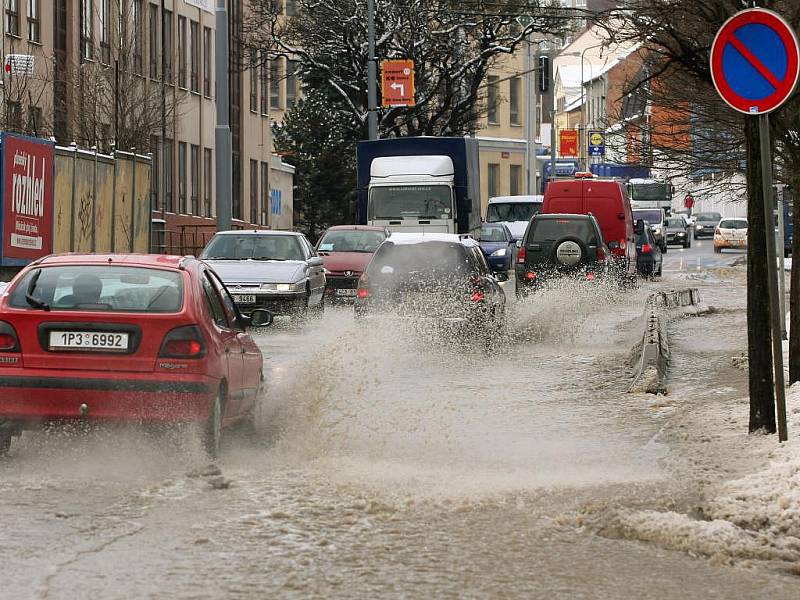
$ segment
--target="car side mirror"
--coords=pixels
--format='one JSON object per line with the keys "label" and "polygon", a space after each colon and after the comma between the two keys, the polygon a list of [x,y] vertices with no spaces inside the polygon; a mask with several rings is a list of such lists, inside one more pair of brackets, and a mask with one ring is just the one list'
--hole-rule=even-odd
{"label": "car side mirror", "polygon": [[266,327],[271,325],[274,320],[274,316],[271,311],[264,309],[256,309],[246,318],[249,322],[249,325],[255,327]]}
{"label": "car side mirror", "polygon": [[321,266],[325,263],[324,262],[322,258],[318,256],[313,256],[315,257],[311,257],[308,261],[309,266]]}
{"label": "car side mirror", "polygon": [[503,271],[498,271],[493,274],[495,278],[498,282],[505,282],[509,280],[509,277],[507,272]]}
{"label": "car side mirror", "polygon": [[635,231],[637,235],[641,235],[644,234],[645,230],[645,225],[643,220],[639,218],[636,222],[636,224]]}
{"label": "car side mirror", "polygon": [[515,245],[518,249],[519,248],[522,246],[522,241],[523,240],[520,239],[516,240]]}

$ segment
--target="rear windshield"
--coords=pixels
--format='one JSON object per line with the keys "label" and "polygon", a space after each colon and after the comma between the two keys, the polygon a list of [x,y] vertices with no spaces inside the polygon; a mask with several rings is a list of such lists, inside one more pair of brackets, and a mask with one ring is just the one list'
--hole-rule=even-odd
{"label": "rear windshield", "polygon": [[481,241],[494,242],[503,242],[507,240],[505,232],[502,227],[482,226],[480,237]]}
{"label": "rear windshield", "polygon": [[663,215],[662,211],[658,210],[644,210],[638,209],[633,211],[633,216],[635,220],[641,219],[649,222],[652,224],[656,224],[661,223],[663,219]]}
{"label": "rear windshield", "polygon": [[369,265],[367,271],[368,277],[397,276],[423,274],[448,274],[465,273],[469,271],[469,262],[464,247],[459,244],[444,242],[427,242],[415,244],[395,244],[387,242],[379,248]]}
{"label": "rear windshield", "polygon": [[305,255],[297,236],[280,234],[261,234],[235,235],[228,234],[215,236],[208,244],[201,254],[199,258],[213,260],[239,260],[243,259],[264,260],[305,260]]}
{"label": "rear windshield", "polygon": [[324,236],[319,243],[318,250],[322,252],[355,252],[370,253],[374,252],[386,237],[384,231],[358,230],[329,230]]}
{"label": "rear windshield", "polygon": [[719,227],[725,229],[746,229],[748,226],[746,220],[736,219],[727,219],[723,220],[719,223]]}
{"label": "rear windshield", "polygon": [[183,279],[180,272],[119,265],[71,265],[44,267],[30,271],[15,286],[10,295],[10,305],[17,308],[30,308],[62,310],[140,312],[155,313],[168,313],[180,311],[183,303]]}
{"label": "rear windshield", "polygon": [[488,206],[486,221],[491,223],[497,222],[529,221],[532,216],[541,212],[542,206],[542,202],[515,202],[513,203],[493,203]]}
{"label": "rear windshield", "polygon": [[533,222],[528,237],[528,243],[539,243],[559,240],[565,237],[576,237],[590,245],[595,245],[598,243],[596,234],[591,222],[587,219],[538,219]]}
{"label": "rear windshield", "polygon": [[699,213],[695,214],[695,221],[718,221],[721,219],[721,215],[718,213]]}
{"label": "rear windshield", "polygon": [[685,227],[685,221],[681,218],[671,218],[667,219],[665,223],[667,227],[681,228]]}

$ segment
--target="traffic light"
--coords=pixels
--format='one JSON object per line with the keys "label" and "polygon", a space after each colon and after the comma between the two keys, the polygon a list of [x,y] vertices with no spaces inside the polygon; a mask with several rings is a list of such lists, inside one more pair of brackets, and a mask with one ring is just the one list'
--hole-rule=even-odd
{"label": "traffic light", "polygon": [[551,83],[550,66],[550,58],[547,56],[540,56],[538,59],[538,86],[540,94],[548,91]]}

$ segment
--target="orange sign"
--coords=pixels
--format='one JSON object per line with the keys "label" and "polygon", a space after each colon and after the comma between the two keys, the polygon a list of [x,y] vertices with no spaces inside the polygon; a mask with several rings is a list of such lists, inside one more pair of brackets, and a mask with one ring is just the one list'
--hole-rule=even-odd
{"label": "orange sign", "polygon": [[562,157],[569,156],[578,156],[578,130],[561,130],[559,133],[559,152]]}
{"label": "orange sign", "polygon": [[415,106],[414,74],[414,65],[412,60],[383,60],[381,65],[382,103],[383,107],[404,106]]}

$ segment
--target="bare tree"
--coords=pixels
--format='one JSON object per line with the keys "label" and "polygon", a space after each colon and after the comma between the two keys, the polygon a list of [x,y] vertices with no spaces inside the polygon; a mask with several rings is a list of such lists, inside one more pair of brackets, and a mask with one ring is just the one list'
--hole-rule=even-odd
{"label": "bare tree", "polygon": [[54,61],[51,56],[34,56],[35,66],[32,76],[11,72],[4,79],[5,110],[0,115],[0,128],[5,131],[11,131],[38,137],[48,136],[52,134],[52,108],[48,92],[53,80],[52,66]]}

